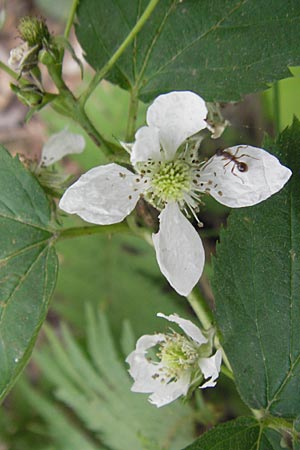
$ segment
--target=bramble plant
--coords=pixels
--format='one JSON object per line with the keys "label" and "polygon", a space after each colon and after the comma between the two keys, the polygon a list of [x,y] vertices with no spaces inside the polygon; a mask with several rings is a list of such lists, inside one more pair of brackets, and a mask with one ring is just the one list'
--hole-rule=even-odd
{"label": "bramble plant", "polygon": [[[0,69],[12,77],[11,89],[28,108],[27,121],[47,108],[72,127],[76,124],[76,133],[61,126],[42,147],[39,161],[22,161],[0,146],[0,212],[0,398],[4,400],[28,362],[55,288],[58,269],[57,251],[63,253],[65,242],[76,239],[65,249],[69,265],[59,258],[65,273],[74,265],[76,274],[69,283],[75,304],[62,306],[75,329],[43,325],[48,343],[35,352],[33,359],[50,385],[55,387],[56,398],[73,411],[71,416],[49,398],[49,392],[36,392],[23,376],[11,393],[20,392],[21,398],[44,418],[42,433],[51,436],[51,443],[42,449],[95,450],[105,448],[116,450],[186,449],[193,450],[259,450],[300,449],[300,287],[300,177],[300,124],[297,118],[281,134],[278,88],[274,90],[275,139],[266,134],[261,145],[230,135],[230,121],[223,117],[224,104],[258,91],[291,75],[287,67],[300,65],[299,43],[300,7],[299,2],[274,0],[271,9],[269,2],[226,0],[171,0],[159,1],[73,0],[63,37],[52,33],[44,17],[22,16],[18,26],[19,44],[11,50],[8,62],[0,62]],[[92,121],[89,106],[97,97],[98,87],[104,80],[127,91],[128,120],[122,118],[121,132],[112,117],[112,133],[95,116]],[[233,208],[210,264],[205,212],[225,207]],[[83,173],[75,181],[61,161],[67,155],[79,154],[83,158],[91,150],[99,153],[81,168]],[[70,54],[83,78],[77,94],[68,85],[63,71],[66,52]],[[73,24],[86,63],[78,58],[69,38]],[[218,414],[219,400],[229,389],[227,413]],[[167,329],[155,319],[155,315],[170,322]],[[207,276],[211,283],[213,296],[208,294]],[[87,318],[82,325],[83,308]]]}

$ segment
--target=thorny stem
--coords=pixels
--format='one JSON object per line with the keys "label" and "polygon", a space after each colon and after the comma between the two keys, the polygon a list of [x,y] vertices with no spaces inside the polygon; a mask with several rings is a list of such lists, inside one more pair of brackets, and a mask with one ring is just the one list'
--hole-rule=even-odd
{"label": "thorny stem", "polygon": [[81,125],[97,146],[102,147],[102,150],[105,156],[109,156],[112,152],[106,143],[105,139],[101,135],[94,126],[88,117],[83,107],[79,103],[67,86],[62,78],[59,70],[57,70],[56,66],[50,66],[49,64],[48,69],[49,73],[56,86],[59,91],[60,95],[57,101],[52,102],[52,107],[59,113],[71,118],[80,125]]}
{"label": "thorny stem", "polygon": [[[108,157],[113,153],[108,144],[92,123],[85,112],[83,107],[79,103],[67,86],[61,76],[59,69],[54,65],[49,65],[48,68],[49,74],[54,82],[60,94],[51,104],[52,108],[58,113],[71,118],[83,128],[91,138],[96,145],[102,148],[104,155]],[[28,81],[15,72],[0,60],[0,69],[4,70],[9,75],[15,80],[19,82],[21,86],[27,84]]]}
{"label": "thorny stem", "polygon": [[76,11],[79,0],[73,0],[73,1],[68,19],[64,33],[64,37],[67,39],[69,38],[70,32],[73,24]]}
{"label": "thorny stem", "polygon": [[98,226],[100,225],[90,226],[77,227],[67,228],[62,230],[57,233],[57,239],[58,241],[70,238],[74,238],[78,237],[99,234],[104,234],[108,235],[118,233],[130,232],[130,229],[125,221],[120,223],[111,225],[106,225]]}
{"label": "thorny stem", "polygon": [[160,0],[150,0],[150,1],[146,9],[121,45],[120,46],[101,70],[97,72],[89,85],[86,90],[81,94],[80,101],[82,105],[86,105],[85,104],[92,93],[101,81],[113,66],[128,46],[133,40],[137,34],[145,24],[158,3]]}

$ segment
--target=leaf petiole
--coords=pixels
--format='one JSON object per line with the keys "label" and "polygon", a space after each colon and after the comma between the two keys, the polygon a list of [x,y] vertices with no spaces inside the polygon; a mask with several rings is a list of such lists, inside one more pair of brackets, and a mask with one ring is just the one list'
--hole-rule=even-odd
{"label": "leaf petiole", "polygon": [[67,39],[69,38],[70,32],[73,24],[76,11],[79,1],[80,0],[73,0],[73,1],[68,19],[65,29],[64,33],[64,37]]}
{"label": "leaf petiole", "polygon": [[110,70],[138,33],[147,21],[153,11],[158,4],[159,0],[150,0],[149,4],[139,19],[126,38],[119,47],[109,60],[103,67],[103,68],[97,71],[86,90],[82,94],[80,98],[81,105],[84,106],[90,96],[100,82]]}

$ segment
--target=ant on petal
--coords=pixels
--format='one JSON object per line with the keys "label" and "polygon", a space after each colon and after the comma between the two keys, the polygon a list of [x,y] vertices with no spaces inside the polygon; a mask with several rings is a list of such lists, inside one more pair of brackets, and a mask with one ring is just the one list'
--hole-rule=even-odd
{"label": "ant on petal", "polygon": [[232,174],[238,177],[238,175],[234,172],[236,168],[239,172],[243,173],[247,172],[249,168],[246,162],[240,161],[240,158],[245,157],[251,158],[253,159],[257,159],[245,153],[238,155],[239,151],[243,148],[247,148],[247,146],[238,146],[234,154],[233,154],[229,151],[226,149],[218,149],[216,152],[216,156],[220,156],[223,160],[227,160],[228,161],[224,164],[224,168],[230,164],[232,161],[233,165],[231,171]]}

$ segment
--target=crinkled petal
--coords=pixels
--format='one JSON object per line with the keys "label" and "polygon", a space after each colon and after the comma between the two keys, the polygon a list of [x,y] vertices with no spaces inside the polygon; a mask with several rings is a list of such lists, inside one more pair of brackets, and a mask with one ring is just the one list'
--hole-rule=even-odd
{"label": "crinkled petal", "polygon": [[158,407],[161,407],[165,405],[170,403],[178,398],[187,394],[189,388],[190,380],[190,372],[185,372],[182,376],[175,381],[172,381],[168,383],[163,383],[160,381],[158,381],[157,386],[157,390],[153,392],[153,394],[149,396],[149,401]]}
{"label": "crinkled petal", "polygon": [[222,357],[222,352],[219,348],[214,355],[208,358],[200,358],[199,362],[199,366],[202,372],[205,379],[209,379],[205,383],[200,386],[201,389],[208,387],[212,387],[216,385],[216,381],[219,375],[221,365]]}
{"label": "crinkled petal", "polygon": [[132,147],[131,156],[131,162],[134,166],[138,162],[144,162],[150,159],[156,161],[162,160],[162,155],[160,149],[159,135],[159,131],[157,128],[153,127],[144,126],[137,131],[135,135],[135,141]]}
{"label": "crinkled petal", "polygon": [[191,224],[180,211],[179,206],[173,202],[168,204],[160,214],[160,229],[158,233],[152,235],[154,245],[157,259],[160,269],[171,285],[178,293],[185,296],[189,294],[199,279],[202,273],[205,259],[204,249],[200,237]]}
{"label": "crinkled petal", "polygon": [[151,362],[147,357],[147,351],[159,343],[165,341],[165,334],[156,334],[154,335],[144,335],[137,341],[135,350],[130,353],[126,359],[126,362],[130,365],[129,372],[134,380],[134,383],[131,389],[133,392],[150,393],[157,389],[157,386],[159,382],[155,376],[154,376],[162,366],[155,362]]}
{"label": "crinkled petal", "polygon": [[18,46],[12,49],[11,48],[9,59],[8,61],[8,65],[14,70],[19,71],[26,56],[30,54],[30,50],[29,46],[27,42],[24,42]]}
{"label": "crinkled petal", "polygon": [[189,91],[175,91],[157,97],[147,111],[147,122],[150,127],[156,127],[159,131],[159,140],[165,152],[166,160],[172,160],[179,146],[189,137],[207,127],[205,119],[207,115],[207,109],[204,101],[201,97],[194,93]]}
{"label": "crinkled petal", "polygon": [[171,322],[173,322],[179,325],[182,330],[190,337],[199,344],[204,344],[208,342],[208,341],[203,335],[199,328],[190,321],[186,319],[181,318],[176,314],[172,314],[168,316],[167,316],[162,313],[158,313],[157,315],[158,317],[162,317],[166,319]]}
{"label": "crinkled petal", "polygon": [[83,136],[79,134],[69,133],[66,129],[58,133],[52,135],[48,140],[44,146],[42,150],[41,161],[41,165],[45,167],[50,165],[58,161],[68,154],[77,153],[81,153],[84,149],[85,145],[85,141]]}
{"label": "crinkled petal", "polygon": [[134,379],[134,382],[131,388],[131,392],[148,393],[152,393],[160,389],[161,383],[161,374],[160,370],[163,370],[163,366],[160,364],[156,364],[153,362],[142,361],[140,364],[139,370],[134,378],[129,370],[129,372]]}
{"label": "crinkled petal", "polygon": [[79,178],[80,179],[67,189],[59,203],[61,209],[71,214],[77,214],[83,219],[91,223],[104,225],[121,222],[134,208],[138,200],[141,190],[134,174],[128,170],[116,164],[109,164],[93,168]]}
{"label": "crinkled petal", "polygon": [[240,171],[236,163],[226,158],[226,154],[218,156],[214,155],[203,167],[201,174],[200,182],[203,183],[203,191],[209,192],[216,200],[225,205],[231,207],[244,207],[254,205],[266,199],[281,189],[289,179],[292,173],[288,168],[282,165],[276,157],[262,149],[245,145],[227,148],[223,151],[229,152],[237,158],[237,162],[243,162],[245,171]]}

